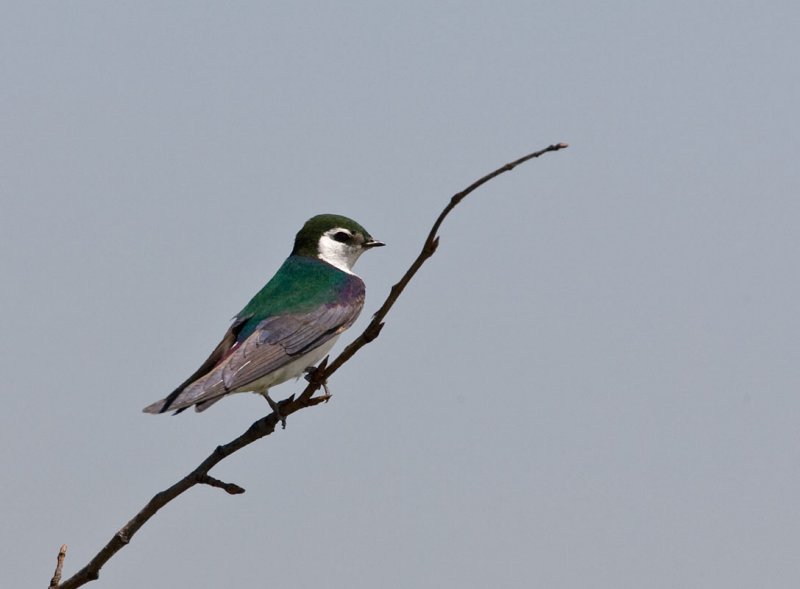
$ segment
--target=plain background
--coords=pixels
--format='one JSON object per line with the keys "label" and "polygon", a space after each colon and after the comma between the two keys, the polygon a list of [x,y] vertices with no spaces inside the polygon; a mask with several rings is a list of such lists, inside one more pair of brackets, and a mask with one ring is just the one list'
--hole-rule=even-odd
{"label": "plain background", "polygon": [[[383,334],[334,377],[332,403],[292,416],[287,429],[240,452],[211,473],[248,489],[242,497],[199,486],[163,510],[102,571],[97,587],[549,587],[553,588],[796,587],[800,584],[799,201],[800,8],[796,2],[705,1],[609,2],[31,2],[6,4],[0,26],[0,199],[0,368],[3,378],[0,586],[45,587],[61,543],[69,544],[65,576],[80,568],[150,497],[194,468],[217,444],[229,441],[267,411],[263,399],[239,394],[201,415],[147,416],[140,409],[168,392],[202,362],[238,311],[282,263],[301,224],[314,213],[333,212],[352,216],[390,246],[367,254],[355,268],[368,285],[367,307],[349,337],[354,337],[416,254],[431,223],[451,194],[507,161],[560,140],[572,145],[491,182],[458,208],[442,229],[442,245],[392,311]],[[298,382],[274,390],[279,398],[300,390]]]}

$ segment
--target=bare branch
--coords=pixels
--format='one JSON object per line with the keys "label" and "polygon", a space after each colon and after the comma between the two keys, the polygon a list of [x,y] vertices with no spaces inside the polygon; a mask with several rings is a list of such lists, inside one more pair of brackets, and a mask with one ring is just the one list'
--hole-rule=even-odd
{"label": "bare branch", "polygon": [[245,492],[245,489],[233,483],[226,483],[207,474],[198,476],[197,482],[203,484],[222,489],[228,493],[233,495],[237,494],[241,494]]}
{"label": "bare branch", "polygon": [[57,589],[59,586],[62,574],[63,565],[67,550],[67,545],[63,544],[60,548],[59,552],[57,556],[57,563],[54,574],[50,582],[48,589]]}
{"label": "bare branch", "polygon": [[[430,231],[420,253],[398,283],[391,288],[389,295],[383,304],[374,315],[372,320],[362,334],[347,346],[343,352],[329,364],[320,378],[328,378],[355,354],[358,350],[378,336],[383,325],[383,320],[415,274],[428,258],[434,254],[439,244],[438,232],[444,220],[457,205],[467,196],[481,186],[499,175],[512,170],[520,164],[543,155],[548,152],[557,151],[568,147],[567,143],[557,143],[538,151],[531,153],[505,165],[482,177],[460,192],[452,196],[450,201],[437,218]],[[306,394],[305,390],[301,396]]]}
{"label": "bare branch", "polygon": [[453,196],[434,223],[420,252],[407,271],[391,289],[388,296],[363,332],[329,363],[327,357],[308,377],[309,383],[297,398],[293,395],[277,404],[280,409],[256,421],[241,435],[227,444],[219,446],[191,472],[170,487],[158,493],[124,526],[120,529],[86,566],[59,585],[60,571],[64,556],[59,552],[59,564],[50,586],[51,589],[74,589],[98,578],[100,570],[113,555],[126,545],[137,531],[164,506],[195,485],[202,484],[220,488],[231,494],[241,494],[245,490],[237,485],[220,481],[208,475],[210,470],[229,455],[258,440],[273,433],[280,420],[279,414],[284,418],[304,408],[314,406],[329,399],[328,395],[313,397],[314,393],[324,386],[325,381],[364,346],[378,337],[384,325],[384,319],[400,295],[424,262],[434,254],[439,243],[438,232],[445,218],[469,194],[487,182],[525,162],[549,152],[565,149],[568,144],[558,143],[513,161],[484,176]]}

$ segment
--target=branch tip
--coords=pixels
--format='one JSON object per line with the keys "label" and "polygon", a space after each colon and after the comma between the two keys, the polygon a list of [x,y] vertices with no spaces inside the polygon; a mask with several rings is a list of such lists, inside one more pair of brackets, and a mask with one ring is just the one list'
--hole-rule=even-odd
{"label": "branch tip", "polygon": [[245,493],[245,489],[235,484],[225,482],[205,474],[199,474],[196,478],[197,483],[204,484],[213,487],[222,489],[229,494],[234,495]]}
{"label": "branch tip", "polygon": [[62,544],[59,550],[57,557],[57,562],[53,577],[51,579],[48,589],[57,589],[59,586],[61,581],[63,565],[68,547],[67,544]]}

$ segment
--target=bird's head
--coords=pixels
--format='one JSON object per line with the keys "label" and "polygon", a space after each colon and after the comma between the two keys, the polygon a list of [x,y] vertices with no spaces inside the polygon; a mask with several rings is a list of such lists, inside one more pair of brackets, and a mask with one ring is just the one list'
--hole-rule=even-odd
{"label": "bird's head", "polygon": [[363,252],[372,248],[385,245],[371,236],[360,224],[345,216],[330,214],[322,214],[313,217],[306,222],[296,237],[292,254],[317,258],[326,262],[346,272],[351,272],[352,267]]}

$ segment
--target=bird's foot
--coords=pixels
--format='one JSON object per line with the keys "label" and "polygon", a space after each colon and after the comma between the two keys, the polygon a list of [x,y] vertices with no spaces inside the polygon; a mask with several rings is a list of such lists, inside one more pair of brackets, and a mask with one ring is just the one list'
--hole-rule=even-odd
{"label": "bird's foot", "polygon": [[286,428],[286,417],[281,413],[279,404],[277,403],[269,396],[268,391],[264,391],[262,394],[265,398],[273,412],[275,413],[282,426],[282,430]]}
{"label": "bird's foot", "polygon": [[[317,367],[312,366],[305,368],[305,380],[310,383],[315,381],[316,375],[318,371],[324,370],[327,359]],[[318,383],[323,387],[324,394],[317,398],[324,400],[325,403],[330,399],[331,395],[328,388],[327,381],[324,379]]]}

